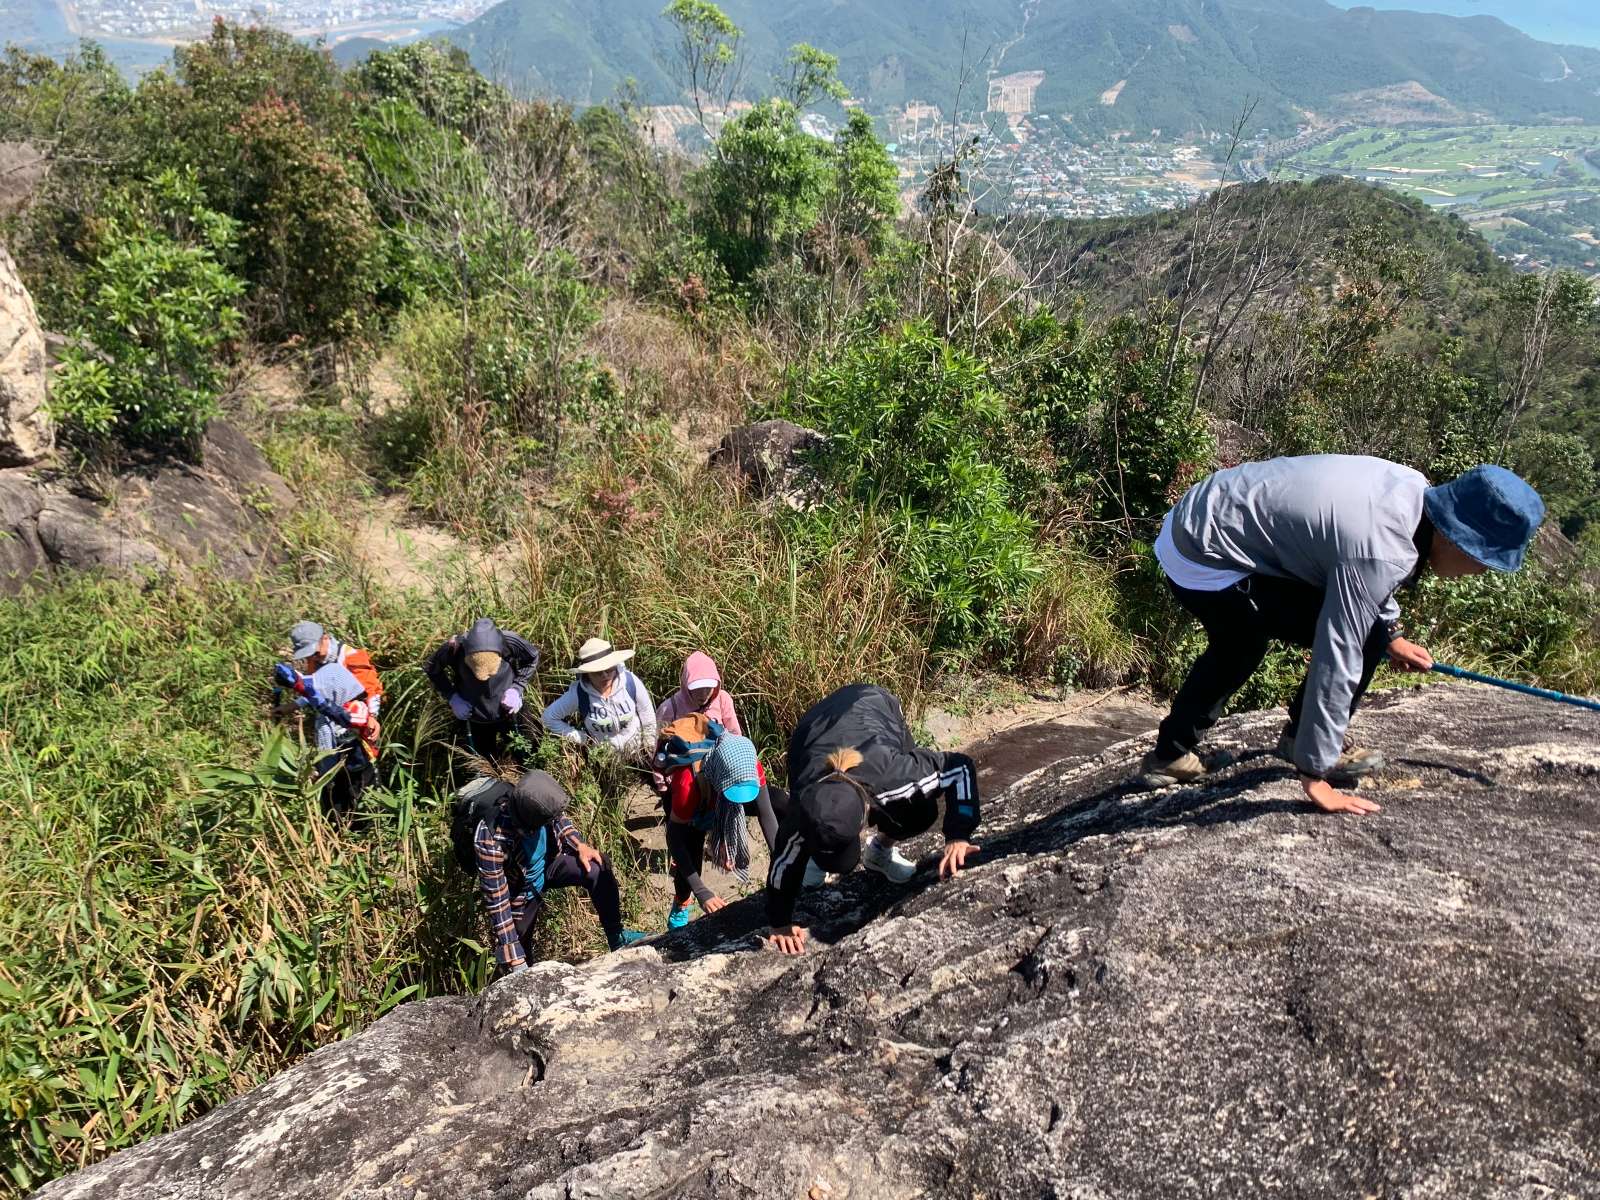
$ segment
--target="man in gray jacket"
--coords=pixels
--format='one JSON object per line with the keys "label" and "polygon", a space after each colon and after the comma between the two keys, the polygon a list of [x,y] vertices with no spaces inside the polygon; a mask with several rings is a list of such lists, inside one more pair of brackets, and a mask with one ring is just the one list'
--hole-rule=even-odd
{"label": "man in gray jacket", "polygon": [[1427,650],[1405,638],[1395,593],[1430,568],[1443,578],[1517,569],[1545,511],[1535,491],[1509,470],[1480,465],[1448,484],[1432,487],[1418,471],[1374,457],[1324,455],[1269,460],[1220,471],[1192,487],[1166,517],[1155,550],[1175,597],[1205,627],[1209,644],[1191,669],[1140,772],[1150,787],[1193,781],[1207,770],[1195,751],[1229,699],[1258,667],[1273,639],[1312,649],[1311,667],[1291,705],[1279,753],[1296,763],[1307,797],[1323,811],[1374,812],[1379,806],[1334,787],[1384,766],[1380,755],[1347,744],[1346,727],[1382,660],[1402,669],[1425,671],[1433,665]]}

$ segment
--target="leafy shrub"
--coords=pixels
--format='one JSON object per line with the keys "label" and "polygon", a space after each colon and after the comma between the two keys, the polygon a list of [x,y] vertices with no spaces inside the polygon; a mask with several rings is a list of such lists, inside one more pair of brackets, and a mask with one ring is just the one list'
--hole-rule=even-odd
{"label": "leafy shrub", "polygon": [[349,84],[377,101],[400,101],[415,108],[431,123],[465,134],[477,126],[495,105],[505,102],[503,93],[474,69],[464,49],[425,41],[375,51],[349,73]]}
{"label": "leafy shrub", "polygon": [[122,195],[116,215],[103,221],[96,234],[97,253],[82,278],[78,323],[51,388],[51,412],[70,429],[93,440],[115,439],[129,445],[196,452],[207,420],[214,414],[225,376],[218,353],[240,329],[241,315],[234,303],[245,289],[223,265],[233,248],[237,224],[208,208],[192,177],[165,171],[145,189]]}
{"label": "leafy shrub", "polygon": [[788,404],[801,420],[818,428],[832,439],[819,465],[847,501],[807,520],[809,535],[818,546],[833,543],[865,514],[895,549],[904,583],[932,623],[932,646],[947,651],[998,650],[1011,640],[1009,625],[1044,572],[1033,522],[1021,512],[1005,472],[994,460],[994,446],[1005,443],[1006,406],[977,358],[940,340],[926,323],[916,323],[852,345],[796,383]]}
{"label": "leafy shrub", "polygon": [[1512,457],[1517,471],[1535,487],[1546,504],[1550,519],[1569,529],[1580,526],[1596,507],[1597,478],[1594,452],[1585,440],[1577,434],[1550,430],[1535,430],[1519,439],[1512,449]]}
{"label": "leafy shrub", "polygon": [[[630,411],[609,377],[584,356],[553,362],[540,312],[528,312],[508,296],[486,300],[464,314],[439,305],[417,310],[404,319],[397,334],[407,401],[378,426],[379,442],[389,468],[405,476],[416,507],[439,520],[484,537],[506,537],[520,502],[520,483],[530,472],[550,466],[562,450],[563,430],[574,419],[585,423],[593,436],[615,436],[627,426]],[[567,318],[590,326],[599,316],[587,290],[571,273],[547,282],[554,303],[564,304]]]}
{"label": "leafy shrub", "polygon": [[771,259],[781,246],[813,226],[831,179],[832,156],[828,144],[800,129],[798,109],[784,100],[767,100],[725,125],[701,177],[701,226],[706,242],[733,281],[742,282]]}
{"label": "leafy shrub", "polygon": [[1158,313],[1150,318],[1122,317],[1091,343],[1087,354],[1069,366],[1068,377],[1080,376],[1068,385],[1073,393],[1099,392],[1098,449],[1102,516],[1122,520],[1127,527],[1152,538],[1163,515],[1210,467],[1215,445],[1193,403],[1186,361],[1171,345],[1171,332]]}
{"label": "leafy shrub", "polygon": [[1591,625],[1595,606],[1594,588],[1580,577],[1569,577],[1531,557],[1522,570],[1512,574],[1493,572],[1458,580],[1425,579],[1408,607],[1408,621],[1426,636],[1426,643],[1437,658],[1500,675],[1531,680],[1543,679],[1584,692],[1599,686]]}
{"label": "leafy shrub", "polygon": [[256,306],[265,334],[280,338],[341,339],[358,331],[376,283],[375,261],[379,234],[366,196],[353,180],[343,158],[326,147],[294,106],[272,96],[244,111],[235,129],[238,204],[248,217],[243,243],[245,273],[257,287]]}

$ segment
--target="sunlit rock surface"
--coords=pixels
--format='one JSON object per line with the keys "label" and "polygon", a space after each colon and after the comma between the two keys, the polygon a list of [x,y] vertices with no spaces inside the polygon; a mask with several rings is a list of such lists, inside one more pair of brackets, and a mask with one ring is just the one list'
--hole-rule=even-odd
{"label": "sunlit rock surface", "polygon": [[414,1003],[189,1126],[44,1189],[47,1198],[245,1198],[1046,1197],[1557,1197],[1600,1193],[1600,716],[1484,689],[1453,686],[1379,698],[1356,723],[1359,738],[1388,752],[1391,771],[1368,791],[1385,807],[1368,819],[1311,813],[1288,767],[1270,756],[1281,712],[1226,721],[1215,740],[1241,758],[1207,786],[1138,795],[1122,783],[1149,739],[1135,739],[1048,768],[988,802],[981,864],[950,885],[933,883],[928,865],[903,889],[860,873],[807,899],[814,949],[793,962],[749,948],[759,902],[743,902],[674,936],[576,968],[548,963],[473,998]]}

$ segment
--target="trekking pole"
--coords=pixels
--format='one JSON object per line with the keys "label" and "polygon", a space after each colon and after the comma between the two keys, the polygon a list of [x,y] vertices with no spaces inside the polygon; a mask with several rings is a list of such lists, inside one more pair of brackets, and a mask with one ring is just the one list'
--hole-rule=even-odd
{"label": "trekking pole", "polygon": [[1472,671],[1451,665],[1435,662],[1431,669],[1436,672],[1458,678],[1470,680],[1529,695],[1600,712],[1600,702],[1593,700],[1572,696],[1561,692],[1519,683]]}

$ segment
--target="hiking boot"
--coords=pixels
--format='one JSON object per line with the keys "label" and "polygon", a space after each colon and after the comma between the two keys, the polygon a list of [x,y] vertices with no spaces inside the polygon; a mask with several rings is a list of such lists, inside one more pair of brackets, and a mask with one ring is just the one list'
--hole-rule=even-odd
{"label": "hiking boot", "polygon": [[[1326,775],[1327,780],[1336,787],[1348,785],[1360,779],[1383,770],[1387,764],[1385,755],[1381,751],[1356,747],[1348,734],[1344,742],[1342,754]],[[1293,764],[1294,760],[1295,738],[1286,729],[1280,736],[1276,749],[1277,756]]]}
{"label": "hiking boot", "polygon": [[1187,752],[1174,759],[1162,759],[1153,751],[1141,760],[1139,780],[1145,787],[1153,789],[1189,783],[1204,777],[1208,772],[1205,764],[1194,752]]}
{"label": "hiking boot", "polygon": [[667,920],[667,926],[669,930],[675,930],[685,928],[692,917],[687,905],[683,907],[673,907],[669,912]]}
{"label": "hiking boot", "polygon": [[808,889],[822,886],[826,883],[827,872],[816,863],[809,861],[803,876],[802,887]]}
{"label": "hiking boot", "polygon": [[915,863],[905,857],[892,843],[886,844],[875,836],[868,840],[861,857],[862,864],[868,869],[879,873],[894,883],[904,883],[914,875],[916,868]]}
{"label": "hiking boot", "polygon": [[615,951],[637,944],[645,940],[648,935],[636,930],[624,929],[614,938],[608,939],[610,950]]}

